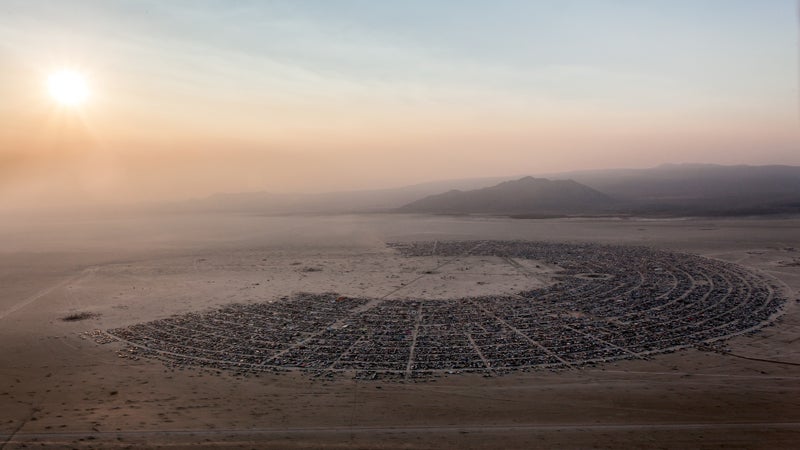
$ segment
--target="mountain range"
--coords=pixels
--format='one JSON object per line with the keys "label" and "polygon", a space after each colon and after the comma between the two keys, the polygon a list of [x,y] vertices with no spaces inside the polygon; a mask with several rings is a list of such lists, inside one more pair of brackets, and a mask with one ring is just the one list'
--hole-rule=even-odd
{"label": "mountain range", "polygon": [[267,214],[390,212],[449,214],[485,214],[530,217],[560,215],[724,216],[800,213],[800,167],[779,165],[761,166],[729,166],[706,164],[669,164],[645,169],[621,169],[567,172],[530,176],[479,178],[439,181],[389,189],[335,192],[316,194],[278,194],[263,192],[218,194],[205,198],[159,206],[160,210],[179,211],[196,211]]}

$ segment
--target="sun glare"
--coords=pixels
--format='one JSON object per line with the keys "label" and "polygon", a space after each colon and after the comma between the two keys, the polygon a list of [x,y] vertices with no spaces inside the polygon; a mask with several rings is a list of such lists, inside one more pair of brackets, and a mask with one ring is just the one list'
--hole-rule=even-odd
{"label": "sun glare", "polygon": [[49,92],[52,98],[61,105],[70,106],[77,106],[83,104],[88,97],[89,92],[85,77],[80,73],[76,71],[67,69],[63,69],[53,73],[48,77],[47,84]]}

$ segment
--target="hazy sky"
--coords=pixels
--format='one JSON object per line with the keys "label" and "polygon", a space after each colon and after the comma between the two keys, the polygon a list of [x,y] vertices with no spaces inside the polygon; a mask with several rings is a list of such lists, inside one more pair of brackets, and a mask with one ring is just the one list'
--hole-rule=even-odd
{"label": "hazy sky", "polygon": [[[667,162],[713,162],[727,164],[800,164],[800,119],[798,115],[798,46],[796,2],[788,0],[474,1],[99,1],[95,2],[0,0],[0,204],[46,198],[62,201],[185,198],[220,191],[317,191],[393,186],[436,179],[538,173],[578,169],[651,166]],[[65,66],[86,74],[90,91],[88,101],[78,107],[61,107],[47,94],[47,76]]]}

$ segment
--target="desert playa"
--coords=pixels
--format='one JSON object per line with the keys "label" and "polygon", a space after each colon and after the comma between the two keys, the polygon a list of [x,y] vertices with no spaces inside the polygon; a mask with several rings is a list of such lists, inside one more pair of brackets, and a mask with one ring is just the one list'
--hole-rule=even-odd
{"label": "desert playa", "polygon": [[[800,436],[800,368],[798,298],[800,283],[800,240],[797,219],[568,219],[528,220],[482,217],[440,217],[388,214],[274,217],[243,215],[173,215],[134,218],[113,216],[9,222],[2,225],[0,319],[3,347],[0,364],[0,439],[4,448],[118,448],[211,446],[233,448],[385,448],[608,447],[793,448]],[[598,244],[702,256],[713,263],[731,264],[767,283],[784,302],[766,327],[709,345],[691,346],[671,352],[585,364],[497,371],[445,370],[426,377],[394,377],[358,378],[358,367],[319,376],[309,370],[247,370],[186,364],[145,354],[129,356],[123,342],[92,339],[92,331],[119,329],[192,314],[210,313],[230,305],[270,305],[277,312],[282,300],[303,293],[402,302],[510,295],[555,286],[560,268],[542,261],[474,255],[445,258],[406,255],[386,243],[426,243],[485,240],[518,240],[571,245]],[[474,335],[477,349],[486,349]]]}

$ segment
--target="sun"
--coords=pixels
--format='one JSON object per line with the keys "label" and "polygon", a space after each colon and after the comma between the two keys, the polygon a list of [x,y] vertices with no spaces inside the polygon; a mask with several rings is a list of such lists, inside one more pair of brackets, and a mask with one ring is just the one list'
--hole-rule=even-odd
{"label": "sun", "polygon": [[85,103],[89,95],[89,91],[85,76],[77,71],[69,69],[63,69],[55,72],[50,75],[47,80],[47,84],[48,90],[52,98],[58,103],[65,106],[78,106]]}

